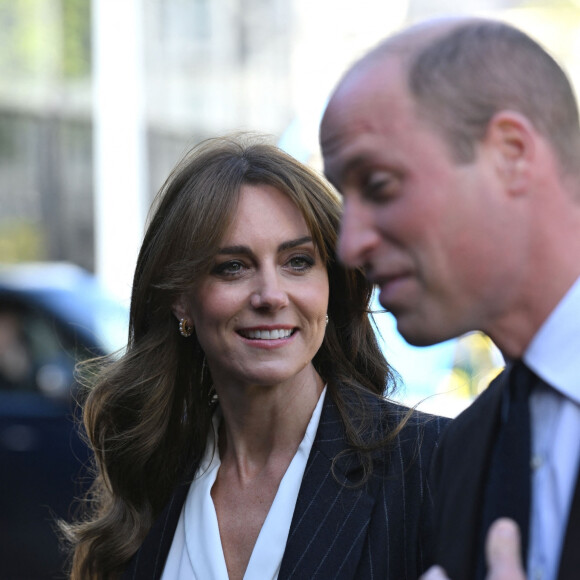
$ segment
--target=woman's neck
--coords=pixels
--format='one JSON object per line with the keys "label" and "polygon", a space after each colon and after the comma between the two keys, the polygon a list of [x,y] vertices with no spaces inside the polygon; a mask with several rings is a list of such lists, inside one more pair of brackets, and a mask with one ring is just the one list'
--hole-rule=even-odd
{"label": "woman's neck", "polygon": [[313,367],[307,367],[305,371],[291,381],[281,384],[269,386],[216,385],[223,416],[219,434],[219,446],[221,463],[225,467],[235,468],[241,481],[251,479],[268,466],[290,462],[304,436],[306,429],[324,386],[323,381]]}

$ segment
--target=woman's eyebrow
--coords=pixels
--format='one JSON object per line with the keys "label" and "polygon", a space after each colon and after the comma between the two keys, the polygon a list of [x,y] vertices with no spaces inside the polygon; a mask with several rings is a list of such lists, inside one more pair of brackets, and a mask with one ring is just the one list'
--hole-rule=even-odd
{"label": "woman's eyebrow", "polygon": [[278,246],[278,251],[283,251],[305,244],[314,242],[311,236],[305,236],[294,240],[284,242]]}
{"label": "woman's eyebrow", "polygon": [[[217,253],[220,255],[229,255],[233,254],[240,255],[252,255],[253,253],[249,247],[244,245],[236,245],[220,248]],[[294,240],[290,240],[282,243],[278,246],[278,251],[284,251],[305,244],[314,242],[311,236],[305,236]]]}
{"label": "woman's eyebrow", "polygon": [[252,255],[252,252],[248,246],[240,245],[230,246],[219,249],[217,253],[220,255],[238,254],[247,255]]}

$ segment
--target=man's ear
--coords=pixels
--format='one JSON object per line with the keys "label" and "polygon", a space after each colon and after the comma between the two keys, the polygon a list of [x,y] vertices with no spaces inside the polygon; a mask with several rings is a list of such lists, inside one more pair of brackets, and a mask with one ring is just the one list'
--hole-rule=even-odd
{"label": "man's ear", "polygon": [[527,189],[530,173],[533,168],[536,152],[536,140],[538,136],[537,132],[529,120],[519,112],[504,110],[497,113],[490,119],[484,139],[484,144],[491,152],[499,176],[508,191],[516,195],[524,193]]}

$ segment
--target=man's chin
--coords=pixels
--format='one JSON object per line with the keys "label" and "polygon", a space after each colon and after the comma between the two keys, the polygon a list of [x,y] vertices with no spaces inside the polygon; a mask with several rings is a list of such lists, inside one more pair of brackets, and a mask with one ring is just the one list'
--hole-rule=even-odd
{"label": "man's chin", "polygon": [[433,331],[424,321],[418,320],[409,320],[407,316],[401,314],[399,315],[393,312],[397,322],[397,329],[406,342],[413,346],[422,347],[429,346],[443,342],[453,337],[445,336],[437,331]]}

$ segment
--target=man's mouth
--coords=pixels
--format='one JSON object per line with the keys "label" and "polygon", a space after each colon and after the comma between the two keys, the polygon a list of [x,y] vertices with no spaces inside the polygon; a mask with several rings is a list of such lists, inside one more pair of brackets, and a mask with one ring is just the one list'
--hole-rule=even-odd
{"label": "man's mouth", "polygon": [[389,284],[405,279],[409,276],[408,272],[403,271],[386,274],[376,274],[371,272],[367,274],[368,279],[374,284],[380,287],[388,286]]}

